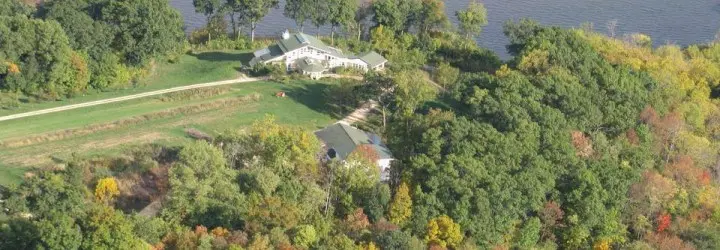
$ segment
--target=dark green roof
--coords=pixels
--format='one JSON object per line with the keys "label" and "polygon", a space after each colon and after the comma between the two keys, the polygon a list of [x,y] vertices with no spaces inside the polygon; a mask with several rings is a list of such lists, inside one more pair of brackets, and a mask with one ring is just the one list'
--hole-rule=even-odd
{"label": "dark green roof", "polygon": [[391,151],[381,142],[381,138],[375,134],[363,131],[342,123],[336,123],[314,133],[326,144],[327,148],[331,148],[335,150],[341,160],[346,159],[359,145],[371,145],[375,150],[379,159],[392,159]]}
{"label": "dark green roof", "polygon": [[267,47],[267,48],[259,50],[255,52],[254,53],[254,57],[249,61],[250,66],[253,66],[258,63],[267,61],[284,55],[284,53],[280,47],[279,45],[275,44],[273,45]]}
{"label": "dark green roof", "polygon": [[383,56],[373,51],[371,51],[359,56],[359,58],[363,61],[367,63],[369,68],[373,68],[387,61]]}

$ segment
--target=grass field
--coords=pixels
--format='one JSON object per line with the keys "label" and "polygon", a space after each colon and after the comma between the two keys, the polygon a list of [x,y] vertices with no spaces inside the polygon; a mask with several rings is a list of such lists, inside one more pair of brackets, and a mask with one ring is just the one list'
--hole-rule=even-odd
{"label": "grass field", "polygon": [[[176,99],[157,96],[54,113],[8,121],[0,122],[0,185],[17,183],[26,169],[48,167],[67,160],[74,154],[84,157],[120,154],[139,144],[156,143],[167,145],[178,145],[192,140],[185,130],[192,128],[214,135],[231,130],[239,130],[268,115],[273,115],[278,123],[300,126],[312,130],[323,127],[337,120],[339,115],[329,111],[324,96],[324,91],[334,80],[321,81],[295,80],[287,84],[272,82],[260,82],[242,83],[214,88],[211,95],[193,99],[191,95]],[[159,68],[157,74],[147,80],[157,82],[165,87],[227,79],[237,76],[236,63],[229,59],[221,64],[206,58],[187,56],[182,63]],[[122,94],[114,93],[100,93],[104,98],[129,94],[131,90],[122,90]],[[132,94],[160,88],[153,84],[144,87],[143,91],[132,90]],[[214,58],[224,58],[228,55],[240,55],[237,53],[213,54]],[[289,97],[284,98],[274,97],[278,91],[285,91]],[[207,67],[198,60],[209,61],[219,68]],[[73,99],[59,104],[55,102],[55,106],[81,102]],[[38,109],[41,104],[26,109]],[[102,99],[97,96],[91,96],[95,99]]]}
{"label": "grass field", "polygon": [[249,60],[250,52],[240,51],[220,51],[216,52],[206,52],[195,54],[187,54],[182,56],[180,62],[175,64],[164,63],[158,65],[150,76],[142,80],[135,86],[129,86],[124,89],[116,89],[105,92],[90,93],[61,101],[30,103],[21,103],[20,107],[13,109],[0,109],[0,116],[14,114],[72,104],[116,97],[162,89],[199,83],[230,79],[236,78],[240,76],[240,63]]}

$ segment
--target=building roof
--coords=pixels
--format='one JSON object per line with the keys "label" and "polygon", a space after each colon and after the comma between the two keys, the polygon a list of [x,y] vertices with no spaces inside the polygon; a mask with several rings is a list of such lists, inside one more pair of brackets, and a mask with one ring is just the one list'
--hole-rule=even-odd
{"label": "building roof", "polygon": [[360,57],[358,58],[367,63],[369,68],[373,68],[387,61],[383,56],[373,51],[369,51],[359,56]]}
{"label": "building roof", "polygon": [[258,63],[263,62],[283,56],[285,54],[282,50],[279,45],[275,44],[273,45],[267,46],[269,47],[254,52],[254,57],[249,61],[250,66],[253,66]]}
{"label": "building roof", "polygon": [[342,123],[336,123],[314,133],[325,143],[328,148],[334,149],[340,159],[344,160],[361,145],[370,145],[376,152],[378,156],[378,159],[392,159],[391,151],[382,143],[380,138],[378,135],[364,131]]}
{"label": "building roof", "polygon": [[301,70],[305,72],[310,72],[314,73],[319,72],[323,72],[326,70],[322,63],[307,57],[297,61],[297,67]]}
{"label": "building roof", "polygon": [[299,32],[295,33],[292,33],[287,39],[283,39],[278,42],[279,47],[281,48],[284,53],[298,49],[307,46],[311,46],[318,49],[322,50],[334,56],[339,57],[345,57],[340,50],[328,46],[323,42],[319,39],[313,36],[309,35]]}
{"label": "building roof", "polygon": [[299,32],[295,33],[286,33],[286,39],[282,39],[267,48],[259,50],[254,53],[254,57],[250,62],[250,66],[253,66],[258,63],[263,62],[277,58],[289,52],[308,46],[318,49],[338,58],[342,58],[359,59],[368,64],[368,68],[373,68],[387,61],[386,59],[376,52],[372,51],[356,56],[349,54],[344,54],[341,50],[326,45],[326,44],[316,37]]}

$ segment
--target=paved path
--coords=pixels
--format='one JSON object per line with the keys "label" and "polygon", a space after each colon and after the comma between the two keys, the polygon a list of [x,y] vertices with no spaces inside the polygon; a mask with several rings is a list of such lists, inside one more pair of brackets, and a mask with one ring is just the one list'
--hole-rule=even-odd
{"label": "paved path", "polygon": [[174,92],[193,89],[240,83],[257,81],[268,79],[265,77],[259,78],[243,77],[242,78],[236,79],[212,82],[189,85],[153,91],[137,94],[119,97],[100,100],[76,104],[69,105],[46,109],[22,113],[5,116],[0,117],[0,121],[4,121],[45,114],[81,108],[129,100],[158,95]]}

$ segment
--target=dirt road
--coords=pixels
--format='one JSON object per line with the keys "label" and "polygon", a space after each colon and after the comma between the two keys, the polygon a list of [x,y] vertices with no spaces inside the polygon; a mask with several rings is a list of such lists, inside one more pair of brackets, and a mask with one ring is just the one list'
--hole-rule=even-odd
{"label": "dirt road", "polygon": [[365,120],[372,110],[376,109],[378,105],[376,101],[370,100],[362,105],[353,112],[338,122],[350,125],[357,122],[364,121],[366,121]]}
{"label": "dirt road", "polygon": [[153,91],[137,94],[119,97],[100,100],[51,108],[16,114],[0,117],[0,121],[4,121],[39,115],[63,111],[86,107],[118,102],[141,98],[151,96],[159,95],[174,92],[192,89],[209,87],[232,84],[265,80],[265,77],[261,78],[243,77],[242,78],[236,79],[212,82],[189,85]]}

